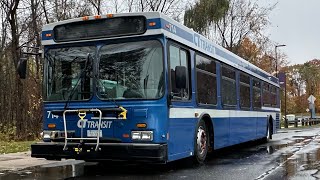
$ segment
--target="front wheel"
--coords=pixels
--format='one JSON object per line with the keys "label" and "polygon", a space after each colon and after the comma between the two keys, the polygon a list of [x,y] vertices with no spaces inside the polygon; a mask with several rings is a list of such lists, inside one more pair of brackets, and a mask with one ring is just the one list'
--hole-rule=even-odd
{"label": "front wheel", "polygon": [[202,120],[201,119],[198,123],[197,128],[195,132],[195,148],[194,146],[195,152],[195,156],[194,158],[196,163],[198,164],[202,164],[205,160],[208,152],[209,144],[209,136],[208,129],[206,126],[205,122]]}

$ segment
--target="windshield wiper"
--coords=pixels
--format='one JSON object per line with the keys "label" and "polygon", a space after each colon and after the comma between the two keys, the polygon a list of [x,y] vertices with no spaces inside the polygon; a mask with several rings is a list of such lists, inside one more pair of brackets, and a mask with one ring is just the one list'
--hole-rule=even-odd
{"label": "windshield wiper", "polygon": [[92,62],[90,60],[90,53],[88,53],[86,58],[85,65],[81,72],[80,73],[79,78],[78,78],[76,83],[74,87],[72,88],[71,92],[68,97],[68,98],[64,107],[65,111],[67,109],[68,105],[72,98],[75,92],[75,91],[77,88],[81,79],[86,74],[88,70],[88,67],[91,67],[87,65],[90,63],[92,66]]}

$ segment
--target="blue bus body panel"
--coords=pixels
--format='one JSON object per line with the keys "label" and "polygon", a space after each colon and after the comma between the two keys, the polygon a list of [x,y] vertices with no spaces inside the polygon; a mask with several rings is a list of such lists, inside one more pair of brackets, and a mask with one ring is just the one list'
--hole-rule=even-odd
{"label": "blue bus body panel", "polygon": [[187,157],[193,155],[194,151],[194,139],[196,120],[195,118],[170,118],[169,121],[169,130],[168,151],[168,160],[171,161]]}
{"label": "blue bus body panel", "polygon": [[257,127],[256,125],[257,133],[257,137],[266,137],[267,131],[267,127],[268,119],[266,118],[257,118]]}
{"label": "blue bus body panel", "polygon": [[213,118],[214,130],[214,149],[217,149],[228,146],[229,145],[230,129],[230,122],[229,117],[225,117],[227,118]]}
{"label": "blue bus body panel", "polygon": [[[254,140],[260,139],[266,137],[267,132],[267,117],[229,117],[224,118],[213,118],[211,119],[214,126],[214,149],[218,149]],[[198,119],[196,118],[170,118],[168,123],[169,127],[168,156],[168,160],[171,161],[178,159],[184,158],[190,156],[194,154],[195,132]]]}
{"label": "blue bus body panel", "polygon": [[236,118],[230,118],[230,140],[229,145],[232,145],[244,142],[250,140],[255,139],[256,137],[256,118],[244,117],[239,118],[235,117]]}
{"label": "blue bus body panel", "polygon": [[232,118],[211,118],[213,119],[214,127],[214,149],[218,149],[237,144],[245,142],[262,138],[266,136],[266,126],[267,118],[245,117],[234,117]]}

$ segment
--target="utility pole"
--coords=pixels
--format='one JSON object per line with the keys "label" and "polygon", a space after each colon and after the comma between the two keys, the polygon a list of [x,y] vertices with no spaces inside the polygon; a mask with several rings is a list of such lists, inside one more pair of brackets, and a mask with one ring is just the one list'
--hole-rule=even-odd
{"label": "utility pole", "polygon": [[[287,84],[286,86],[286,82],[285,80],[284,89],[285,100],[284,109],[285,107],[284,111],[285,123],[284,121],[285,128],[288,128],[288,120],[286,116],[287,114],[287,106],[286,108],[287,100],[287,95],[286,88]],[[282,45],[275,45],[275,53],[276,69],[276,76],[278,79],[278,59],[277,52],[277,48],[281,47],[285,47],[287,45],[283,44],[280,44]]]}
{"label": "utility pole", "polygon": [[278,77],[278,63],[277,50],[278,47],[283,47],[287,46],[283,44],[281,45],[276,45],[275,48],[275,54],[276,68],[275,66],[276,70],[276,77]]}

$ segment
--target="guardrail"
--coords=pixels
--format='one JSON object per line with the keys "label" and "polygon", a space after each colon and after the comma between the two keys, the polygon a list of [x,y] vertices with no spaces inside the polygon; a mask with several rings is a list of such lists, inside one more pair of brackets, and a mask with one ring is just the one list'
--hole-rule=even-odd
{"label": "guardrail", "polygon": [[298,127],[299,122],[301,122],[301,126],[309,126],[313,125],[320,124],[320,119],[318,118],[308,118],[310,119],[299,120],[295,119],[297,120],[288,122],[288,123],[292,124],[292,122],[294,123],[294,127]]}

